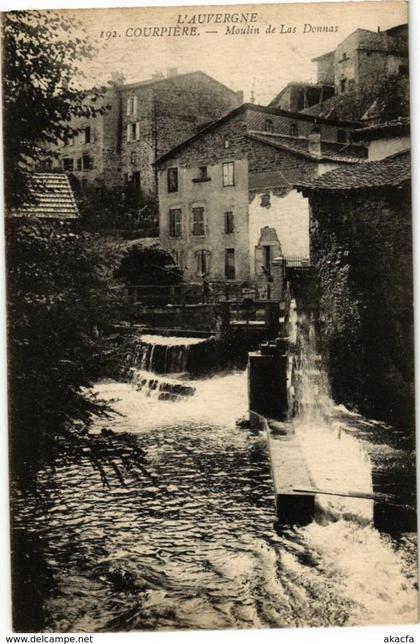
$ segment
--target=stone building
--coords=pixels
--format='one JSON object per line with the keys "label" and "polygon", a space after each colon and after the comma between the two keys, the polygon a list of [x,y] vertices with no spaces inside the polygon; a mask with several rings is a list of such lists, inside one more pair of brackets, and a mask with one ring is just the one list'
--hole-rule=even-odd
{"label": "stone building", "polygon": [[334,50],[313,59],[317,64],[317,82],[333,84],[337,95],[353,91],[359,93],[370,91],[376,86],[380,86],[384,78],[408,73],[408,25],[405,24],[383,31],[378,28],[377,32],[364,29],[357,29],[340,43]]}
{"label": "stone building", "polygon": [[410,150],[402,150],[380,160],[338,168],[308,182],[302,181],[297,184],[298,191],[309,199],[311,211],[310,237],[311,243],[311,259],[318,282],[320,297],[319,310],[321,338],[328,361],[329,374],[335,400],[357,408],[371,416],[407,427],[412,426],[414,409],[414,378],[411,184]]}
{"label": "stone building", "polygon": [[[313,59],[317,66],[317,83],[290,83],[271,101],[270,105],[304,112],[325,117],[346,120],[374,119],[382,111],[386,112],[393,109],[394,96],[381,95],[388,81],[395,81],[397,91],[407,94],[408,74],[408,24],[404,24],[382,31],[374,31],[363,29],[357,29],[342,41],[336,48]],[[376,106],[375,101],[379,96],[385,105]]]}
{"label": "stone building", "polygon": [[270,107],[278,107],[281,109],[295,112],[302,111],[320,103],[333,96],[335,92],[334,83],[318,81],[317,83],[291,82],[284,87],[269,104]]}
{"label": "stone building", "polygon": [[156,184],[153,163],[157,157],[210,122],[242,103],[242,93],[234,91],[201,71],[177,75],[176,69],[171,69],[166,77],[160,75],[143,82],[124,84],[121,79],[114,79],[101,101],[95,103],[96,107],[105,107],[104,113],[92,118],[75,118],[69,125],[79,132],[67,140],[59,151],[60,163],[65,172],[73,175],[82,188],[96,183],[117,186],[128,183],[138,192],[146,196],[156,193]]}
{"label": "stone building", "polygon": [[348,138],[355,124],[328,121],[307,116],[249,104],[244,104],[161,156],[157,162],[161,246],[172,254],[176,263],[185,269],[185,276],[194,282],[204,275],[213,281],[258,285],[260,297],[267,293],[267,277],[271,271],[273,259],[280,255],[309,260],[309,217],[307,200],[292,187],[299,178],[309,179],[342,164],[364,163],[366,147],[338,142],[336,138]]}

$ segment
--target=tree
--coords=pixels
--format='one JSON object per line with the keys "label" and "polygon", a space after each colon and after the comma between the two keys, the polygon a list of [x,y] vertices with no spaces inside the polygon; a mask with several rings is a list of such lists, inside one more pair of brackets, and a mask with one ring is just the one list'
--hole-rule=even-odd
{"label": "tree", "polygon": [[8,209],[15,208],[30,197],[27,188],[27,174],[44,158],[46,147],[51,148],[73,132],[68,123],[72,116],[93,116],[102,110],[97,104],[102,90],[90,89],[88,94],[80,89],[84,75],[80,64],[93,56],[95,50],[79,22],[68,16],[63,12],[34,10],[3,13],[2,19],[3,51],[3,113],[6,203]]}

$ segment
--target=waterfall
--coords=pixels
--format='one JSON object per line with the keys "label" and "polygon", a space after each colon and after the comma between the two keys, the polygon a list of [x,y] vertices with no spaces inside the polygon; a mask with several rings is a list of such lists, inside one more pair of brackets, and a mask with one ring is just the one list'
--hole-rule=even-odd
{"label": "waterfall", "polygon": [[148,371],[160,374],[178,374],[193,370],[197,365],[198,359],[213,340],[208,338],[198,338],[165,336],[144,334],[139,337],[139,343],[133,366],[143,371]]}
{"label": "waterfall", "polygon": [[343,518],[352,518],[364,523],[371,523],[373,519],[373,500],[338,496],[338,494],[373,494],[372,475],[372,467],[369,456],[355,437],[351,435],[337,418],[336,407],[332,398],[326,369],[321,355],[318,350],[314,322],[310,317],[300,314],[297,320],[297,337],[296,341],[297,353],[297,368],[294,375],[297,395],[297,413],[294,419],[295,430],[301,444],[310,474],[315,488],[327,492],[336,492],[337,496],[317,495],[317,502],[324,515],[334,519]]}

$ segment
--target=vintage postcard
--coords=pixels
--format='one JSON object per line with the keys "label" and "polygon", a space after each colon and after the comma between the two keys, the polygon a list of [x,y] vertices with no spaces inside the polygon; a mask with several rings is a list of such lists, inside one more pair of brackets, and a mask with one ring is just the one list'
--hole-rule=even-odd
{"label": "vintage postcard", "polygon": [[356,2],[7,11],[1,15],[4,176],[6,242],[12,598],[13,627],[16,632],[63,633],[290,628],[413,624],[418,622],[409,65],[407,4],[399,0]]}

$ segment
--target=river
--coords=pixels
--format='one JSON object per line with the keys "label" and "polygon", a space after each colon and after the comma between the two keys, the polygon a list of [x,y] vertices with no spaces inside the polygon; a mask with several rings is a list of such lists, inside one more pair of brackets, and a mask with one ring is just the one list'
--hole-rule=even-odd
{"label": "river", "polygon": [[[153,374],[152,340],[148,339],[130,384],[104,380],[95,387],[99,397],[114,401],[118,414],[110,421],[97,421],[94,432],[107,427],[116,432],[116,442],[134,434],[145,457],[146,472],[139,476],[127,474],[124,485],[109,468],[109,487],[84,458],[77,462],[57,462],[54,473],[39,474],[39,498],[26,498],[17,506],[16,529],[30,530],[40,543],[50,585],[43,607],[47,631],[110,631],[335,626],[415,622],[417,618],[417,570],[416,537],[411,531],[391,536],[372,527],[372,501],[339,497],[320,497],[318,518],[308,526],[276,532],[272,486],[264,434],[237,426],[235,421],[247,412],[246,372],[221,373],[209,378],[189,379],[184,370],[188,367],[188,356],[180,356],[181,341],[176,339],[172,357],[166,354],[166,367],[172,374]],[[314,405],[307,402],[304,412],[296,420],[296,429],[318,488],[367,491],[374,489],[375,472],[403,472],[408,454],[394,445],[392,430],[334,405],[323,386],[323,414],[314,423],[308,411]],[[170,344],[168,339],[154,339],[155,344]],[[301,365],[309,373],[312,365]]]}

